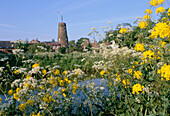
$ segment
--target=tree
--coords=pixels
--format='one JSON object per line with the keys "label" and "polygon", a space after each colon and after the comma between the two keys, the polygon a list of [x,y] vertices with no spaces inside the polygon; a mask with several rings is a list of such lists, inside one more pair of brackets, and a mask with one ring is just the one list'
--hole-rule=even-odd
{"label": "tree", "polygon": [[52,43],[55,43],[55,41],[56,40],[52,39]]}
{"label": "tree", "polygon": [[69,46],[69,52],[72,52],[77,49],[76,48],[75,40],[73,40],[68,42],[69,44],[68,48]]}
{"label": "tree", "polygon": [[77,51],[82,52],[84,50],[82,48],[84,43],[87,41],[89,41],[89,39],[87,38],[80,38],[76,43]]}

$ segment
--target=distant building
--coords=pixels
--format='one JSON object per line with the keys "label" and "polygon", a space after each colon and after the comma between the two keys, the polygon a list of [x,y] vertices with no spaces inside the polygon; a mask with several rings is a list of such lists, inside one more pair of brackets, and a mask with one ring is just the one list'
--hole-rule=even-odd
{"label": "distant building", "polygon": [[58,52],[60,47],[61,47],[61,44],[57,42],[43,42],[46,44],[44,45],[51,46],[54,51],[55,49],[55,52]]}
{"label": "distant building", "polygon": [[62,23],[64,22],[60,23],[59,22],[58,33],[58,43],[61,44],[61,47],[66,47],[66,51],[68,52],[68,38],[67,34],[66,23]]}
{"label": "distant building", "polygon": [[9,41],[0,41],[0,53],[9,53],[7,54],[12,53],[12,50],[16,47],[16,43]]}
{"label": "distant building", "polygon": [[91,47],[95,47],[94,48],[98,46],[97,41],[94,41],[93,43],[89,40],[90,41],[86,41],[83,45],[82,47],[83,51],[86,51],[86,47],[88,47],[89,43],[93,46]]}
{"label": "distant building", "polygon": [[39,42],[37,38],[37,40],[33,39],[28,43],[31,44],[40,43],[40,40]]}

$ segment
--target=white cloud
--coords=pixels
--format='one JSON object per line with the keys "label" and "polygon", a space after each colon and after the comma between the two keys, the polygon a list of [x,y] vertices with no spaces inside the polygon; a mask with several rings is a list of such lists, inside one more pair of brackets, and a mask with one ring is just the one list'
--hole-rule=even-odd
{"label": "white cloud", "polygon": [[11,28],[18,28],[16,26],[7,24],[0,24],[0,27],[4,27]]}

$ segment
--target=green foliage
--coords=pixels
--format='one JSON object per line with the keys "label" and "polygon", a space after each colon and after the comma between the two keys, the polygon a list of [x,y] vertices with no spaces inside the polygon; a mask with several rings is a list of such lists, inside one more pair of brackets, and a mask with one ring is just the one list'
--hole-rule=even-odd
{"label": "green foliage", "polygon": [[60,53],[65,54],[66,52],[66,47],[60,47],[59,50]]}

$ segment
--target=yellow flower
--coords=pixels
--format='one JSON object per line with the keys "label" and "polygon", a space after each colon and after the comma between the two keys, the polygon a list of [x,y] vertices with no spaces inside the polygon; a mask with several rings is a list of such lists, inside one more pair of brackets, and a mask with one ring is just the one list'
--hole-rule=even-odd
{"label": "yellow flower", "polygon": [[161,4],[166,1],[164,0],[158,0],[158,4]]}
{"label": "yellow flower", "polygon": [[22,88],[17,88],[16,91],[17,94],[21,89]]}
{"label": "yellow flower", "polygon": [[130,68],[128,71],[129,74],[132,74],[133,72],[132,68],[131,70]]}
{"label": "yellow flower", "polygon": [[145,15],[143,18],[147,20],[147,19],[151,19],[152,18],[148,15]]}
{"label": "yellow flower", "polygon": [[166,42],[162,41],[161,42],[161,48],[163,48],[166,44]]}
{"label": "yellow flower", "polygon": [[159,23],[155,25],[155,26],[151,32],[151,36],[149,37],[156,38],[159,36],[162,38],[169,37],[170,37],[170,26],[165,23],[161,22],[159,22]]}
{"label": "yellow flower", "polygon": [[139,91],[143,91],[144,86],[140,86],[142,85],[138,83],[139,84],[135,84],[132,89],[132,94],[137,94],[135,93],[139,94]]}
{"label": "yellow flower", "polygon": [[28,73],[26,76],[26,79],[29,79],[31,77]]}
{"label": "yellow flower", "polygon": [[157,6],[158,5],[158,1],[156,0],[151,0],[150,3],[150,5],[155,6]]}
{"label": "yellow flower", "polygon": [[156,14],[161,13],[162,13],[166,10],[165,9],[164,7],[160,7],[156,9]]}
{"label": "yellow flower", "polygon": [[145,49],[144,48],[144,44],[142,44],[138,42],[135,46],[134,49],[137,51],[141,51],[142,53]]}
{"label": "yellow flower", "polygon": [[64,86],[64,80],[61,80],[60,82],[60,86]]}
{"label": "yellow flower", "polygon": [[121,28],[119,32],[122,34],[126,33],[127,31],[127,29],[125,28]]}
{"label": "yellow flower", "polygon": [[63,71],[63,73],[62,74],[66,76],[67,75],[67,71]]}
{"label": "yellow flower", "polygon": [[140,71],[134,71],[134,73],[133,77],[139,79],[141,78],[142,74],[142,72]]}
{"label": "yellow flower", "polygon": [[100,73],[100,75],[104,75],[106,73],[105,70],[102,70]]}
{"label": "yellow flower", "polygon": [[170,65],[164,64],[161,68],[161,69],[157,71],[158,75],[160,72],[161,76],[162,77],[163,77],[167,80],[165,81],[169,81],[170,79]]}
{"label": "yellow flower", "polygon": [[68,80],[68,83],[71,84],[73,82],[70,80]]}
{"label": "yellow flower", "polygon": [[41,66],[37,63],[36,62],[33,66],[32,64],[32,68],[40,67]]}
{"label": "yellow flower", "polygon": [[2,102],[2,98],[0,98],[0,104]]}
{"label": "yellow flower", "polygon": [[67,83],[68,82],[68,78],[67,77],[64,79]]}
{"label": "yellow flower", "polygon": [[141,21],[143,22],[139,21],[138,26],[142,29],[148,28],[147,27],[148,25],[146,21]]}
{"label": "yellow flower", "polygon": [[125,79],[121,82],[125,85],[125,89],[126,87],[126,86],[130,84],[129,79]]}
{"label": "yellow flower", "polygon": [[168,16],[170,16],[170,7],[167,12]]}
{"label": "yellow flower", "polygon": [[90,29],[95,30],[97,29],[94,27]]}
{"label": "yellow flower", "polygon": [[116,80],[116,82],[119,82],[121,80],[120,75],[117,75]]}
{"label": "yellow flower", "polygon": [[153,54],[155,53],[150,50],[143,52],[143,56],[145,59],[146,61],[147,59],[148,58],[153,60],[155,58],[156,58],[155,54]]}
{"label": "yellow flower", "polygon": [[40,89],[44,90],[45,88],[42,86],[40,86]]}
{"label": "yellow flower", "polygon": [[56,75],[58,75],[60,72],[57,68],[54,73]]}
{"label": "yellow flower", "polygon": [[164,22],[167,22],[169,20],[165,17],[164,16],[161,20]]}
{"label": "yellow flower", "polygon": [[26,104],[31,104],[29,105],[33,106],[34,102],[33,100],[27,100]]}
{"label": "yellow flower", "polygon": [[47,72],[47,71],[45,69],[43,70],[42,71],[42,72],[45,76]]}
{"label": "yellow flower", "polygon": [[19,99],[19,95],[16,93],[13,94],[14,98],[15,99],[17,99],[15,100]]}
{"label": "yellow flower", "polygon": [[8,91],[8,93],[11,97],[13,94],[13,90],[12,89]]}
{"label": "yellow flower", "polygon": [[147,9],[143,12],[147,14],[152,14],[152,10],[148,9]]}
{"label": "yellow flower", "polygon": [[24,111],[24,110],[26,106],[26,104],[24,103],[19,105],[19,110]]}
{"label": "yellow flower", "polygon": [[63,93],[63,96],[66,97],[66,95],[67,94]]}
{"label": "yellow flower", "polygon": [[138,63],[139,62],[135,61],[135,64],[138,65]]}
{"label": "yellow flower", "polygon": [[17,69],[16,71],[15,69],[14,74],[18,75],[20,73]]}

